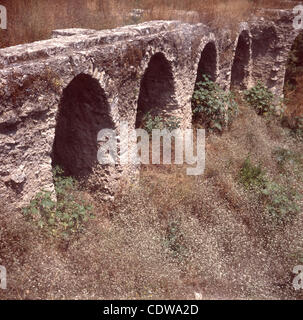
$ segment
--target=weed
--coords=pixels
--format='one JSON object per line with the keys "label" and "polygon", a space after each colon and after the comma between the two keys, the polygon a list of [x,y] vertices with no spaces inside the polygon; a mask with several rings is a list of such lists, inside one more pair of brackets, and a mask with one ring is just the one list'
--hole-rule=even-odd
{"label": "weed", "polygon": [[147,112],[143,119],[143,128],[150,134],[151,134],[153,129],[159,129],[161,130],[166,129],[170,131],[177,129],[180,127],[180,120],[177,118],[173,116],[169,117],[165,119],[163,117],[159,116],[152,116],[150,112]]}
{"label": "weed", "polygon": [[240,170],[239,179],[240,183],[244,185],[245,188],[259,187],[263,187],[266,181],[265,176],[264,177],[265,174],[262,170],[260,165],[256,166],[252,164],[249,155],[245,160]]}
{"label": "weed", "polygon": [[231,92],[227,92],[222,89],[206,75],[203,75],[203,80],[197,83],[195,89],[192,99],[192,108],[194,116],[194,122],[204,124],[208,129],[213,130],[223,131],[224,128],[231,123],[233,119],[238,113],[238,105],[235,100],[233,95]]}
{"label": "weed", "polygon": [[265,201],[266,210],[274,221],[279,222],[289,221],[293,215],[299,213],[300,208],[298,204],[299,195],[296,191],[291,188],[287,188],[281,185],[274,182],[269,182],[269,180],[266,184],[265,188],[261,190],[261,192]]}
{"label": "weed", "polygon": [[67,177],[63,176],[63,170],[56,166],[53,173],[54,175],[55,193],[56,191],[57,201],[55,201],[51,192],[47,191],[38,192],[27,207],[23,208],[23,213],[25,217],[37,224],[38,227],[45,230],[53,236],[67,238],[76,233],[82,231],[84,224],[88,219],[93,217],[92,212],[92,207],[84,202],[86,201],[77,199],[76,191],[77,187],[76,181],[71,177]]}
{"label": "weed", "polygon": [[275,114],[276,109],[273,100],[274,100],[274,96],[273,94],[262,82],[258,81],[256,85],[250,89],[244,91],[244,97],[248,104],[254,108],[259,115],[266,115]]}
{"label": "weed", "polygon": [[[240,181],[246,189],[252,189],[259,194],[259,195],[263,200],[266,212],[268,212],[270,218],[274,221],[278,223],[290,221],[291,217],[299,212],[300,208],[298,204],[299,197],[299,193],[289,186],[287,187],[270,180],[265,177],[265,172],[262,171],[260,165],[256,166],[252,164],[249,157],[247,157],[244,162],[240,171],[240,176],[239,174]],[[290,157],[290,153],[283,150],[278,151],[280,161],[283,163],[286,159]]]}

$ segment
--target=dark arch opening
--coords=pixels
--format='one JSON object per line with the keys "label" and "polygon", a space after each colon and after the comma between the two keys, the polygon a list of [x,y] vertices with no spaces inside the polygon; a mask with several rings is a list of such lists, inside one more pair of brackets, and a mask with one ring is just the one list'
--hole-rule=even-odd
{"label": "dark arch opening", "polygon": [[297,86],[299,81],[298,76],[302,75],[303,73],[303,33],[302,31],[295,39],[290,51],[287,63],[285,72],[284,87],[284,91],[289,88],[289,89],[293,89]]}
{"label": "dark arch opening", "polygon": [[174,86],[172,69],[168,61],[162,53],[155,53],[150,60],[147,68],[141,81],[138,102],[138,106],[136,120],[136,128],[141,127],[145,115],[149,111],[153,116],[158,115],[163,115],[172,111],[176,106],[175,97],[174,99],[175,90]]}
{"label": "dark arch opening", "polygon": [[[205,46],[201,54],[198,66],[193,96],[194,97],[196,91],[201,89],[201,86],[204,87],[204,83],[199,85],[200,82],[204,82],[204,76],[208,76],[211,81],[215,82],[217,74],[216,72],[217,66],[217,52],[215,44],[212,42],[208,42]],[[197,106],[193,99],[191,104],[192,110],[192,120],[193,124],[198,124],[202,121],[200,112],[196,113],[195,110]],[[206,85],[205,89],[208,86]]]}
{"label": "dark arch opening", "polygon": [[294,118],[303,116],[302,98],[303,100],[303,31],[295,39],[293,44],[289,53],[288,60],[286,66],[283,91],[285,98],[287,108],[285,114],[289,119],[291,126],[295,124]]}
{"label": "dark arch opening", "polygon": [[60,102],[55,133],[55,138],[53,146],[52,159],[53,166],[58,165],[64,169],[65,174],[79,177],[87,175],[91,173],[93,168],[97,163],[97,154],[98,148],[97,139],[97,135],[100,130],[104,128],[112,128],[113,126],[108,113],[109,108],[105,94],[98,81],[90,76],[85,74],[80,74],[72,80],[70,84],[64,89],[62,98]]}
{"label": "dark arch opening", "polygon": [[246,81],[249,75],[249,71],[248,69],[250,57],[250,40],[249,35],[247,31],[242,31],[238,39],[238,41],[235,54],[231,71],[231,88],[246,89],[247,85]]}
{"label": "dark arch opening", "polygon": [[197,83],[203,80],[203,75],[207,75],[212,81],[216,81],[216,77],[217,57],[217,52],[215,44],[213,42],[209,42],[204,48],[201,54],[200,60],[198,66],[197,72],[196,83]]}

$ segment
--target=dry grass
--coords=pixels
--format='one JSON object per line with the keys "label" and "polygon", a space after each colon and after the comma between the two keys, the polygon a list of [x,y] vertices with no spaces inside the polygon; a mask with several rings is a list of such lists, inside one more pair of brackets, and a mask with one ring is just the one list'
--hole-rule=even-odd
{"label": "dry grass", "polygon": [[[173,298],[194,299],[194,292],[200,292],[204,299],[220,298],[277,299],[302,298],[301,294],[294,291],[291,286],[293,265],[299,264],[298,255],[303,249],[301,233],[302,227],[302,215],[297,216],[294,221],[279,227],[266,218],[267,213],[257,194],[245,190],[238,182],[238,173],[244,159],[250,152],[253,163],[260,163],[270,177],[279,177],[281,173],[273,151],[282,146],[303,155],[303,145],[290,137],[289,133],[278,124],[257,116],[252,110],[242,107],[240,115],[235,121],[230,130],[221,136],[209,135],[206,142],[206,171],[203,176],[193,177],[186,176],[183,166],[145,166],[141,173],[140,183],[123,188],[113,204],[99,205],[96,210],[97,219],[88,223],[86,230],[78,239],[68,242],[61,242],[47,237],[25,221],[19,213],[1,212],[0,251],[0,264],[6,265],[8,270],[8,290],[0,292],[2,299],[29,299],[38,298],[57,299],[75,298],[110,299],[115,298],[144,299]],[[294,164],[290,163],[281,178],[285,183],[297,185],[298,191],[302,192],[302,177],[294,173]]]}
{"label": "dry grass", "polygon": [[[218,27],[228,24],[232,25],[236,25],[239,21],[244,20],[259,7],[276,8],[291,7],[292,5],[283,1],[278,0],[262,1],[238,0],[175,0],[171,1],[155,0],[131,0],[127,1],[119,0],[55,0],[51,1],[43,0],[5,0],[1,3],[6,6],[8,11],[8,30],[0,30],[0,47],[4,47],[49,38],[52,30],[62,28],[68,28],[75,27],[99,29],[112,28],[123,25],[152,20],[167,19],[176,19],[191,23],[202,22],[206,22]],[[143,17],[138,21],[129,17],[129,12],[134,8],[141,8],[145,10]]]}

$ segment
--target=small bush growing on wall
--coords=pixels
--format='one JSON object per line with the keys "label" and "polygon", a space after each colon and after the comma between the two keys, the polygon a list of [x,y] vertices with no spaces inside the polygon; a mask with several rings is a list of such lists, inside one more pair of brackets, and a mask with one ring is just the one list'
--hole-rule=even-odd
{"label": "small bush growing on wall", "polygon": [[274,96],[272,92],[262,83],[258,81],[256,85],[250,89],[244,91],[244,97],[248,104],[254,108],[259,115],[275,114],[275,110],[274,101],[273,103]]}
{"label": "small bush growing on wall", "polygon": [[211,130],[216,130],[221,131],[232,122],[233,118],[238,114],[238,105],[235,100],[233,94],[229,91],[225,91],[222,89],[206,75],[203,75],[203,80],[197,83],[195,89],[192,99],[192,107],[194,118],[194,123],[205,125],[205,127]]}
{"label": "small bush growing on wall", "polygon": [[92,207],[89,205],[77,195],[77,185],[75,180],[71,177],[67,177],[63,176],[63,172],[59,167],[55,167],[53,174],[57,201],[53,200],[52,193],[47,191],[38,192],[27,207],[22,209],[25,217],[36,224],[40,228],[45,230],[53,236],[67,238],[83,229],[85,223],[88,219],[93,217],[92,212]]}
{"label": "small bush growing on wall", "polygon": [[180,127],[180,120],[177,118],[173,116],[166,118],[164,118],[160,116],[152,116],[150,112],[147,112],[143,119],[143,129],[144,129],[150,134],[151,134],[153,129],[159,129],[161,130],[166,129],[170,131],[177,129]]}

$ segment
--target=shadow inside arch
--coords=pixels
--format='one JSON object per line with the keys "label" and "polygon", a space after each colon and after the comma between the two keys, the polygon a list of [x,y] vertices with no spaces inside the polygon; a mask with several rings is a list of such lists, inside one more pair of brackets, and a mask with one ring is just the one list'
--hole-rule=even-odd
{"label": "shadow inside arch", "polygon": [[150,112],[153,116],[160,115],[164,115],[171,112],[176,108],[177,104],[174,97],[175,91],[172,68],[169,62],[166,58],[163,53],[156,53],[151,58],[141,81],[138,102],[136,121],[136,128],[142,127],[142,122],[147,112]]}
{"label": "shadow inside arch", "polygon": [[60,103],[56,121],[55,138],[52,153],[52,163],[53,167],[58,165],[64,169],[66,175],[78,177],[89,175],[97,164],[97,153],[98,149],[97,138],[98,133],[101,129],[114,127],[109,115],[109,106],[104,91],[97,80],[86,74],[82,73],[75,77],[64,90]]}
{"label": "shadow inside arch", "polygon": [[230,84],[231,89],[235,89],[234,88],[242,90],[247,88],[247,82],[249,75],[250,50],[251,46],[249,33],[245,30],[240,33],[238,40],[234,58],[231,71],[231,86]]}
{"label": "shadow inside arch", "polygon": [[205,46],[201,54],[198,66],[196,79],[195,83],[197,83],[203,80],[203,75],[207,75],[210,79],[212,81],[216,81],[217,73],[216,75],[217,63],[217,50],[214,42],[210,42],[205,45]]}

